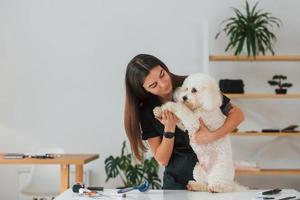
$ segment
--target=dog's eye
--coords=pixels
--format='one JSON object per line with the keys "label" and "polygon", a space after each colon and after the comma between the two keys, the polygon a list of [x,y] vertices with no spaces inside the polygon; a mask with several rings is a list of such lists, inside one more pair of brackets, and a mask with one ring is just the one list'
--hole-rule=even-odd
{"label": "dog's eye", "polygon": [[191,92],[194,93],[196,93],[198,91],[194,88],[192,88]]}

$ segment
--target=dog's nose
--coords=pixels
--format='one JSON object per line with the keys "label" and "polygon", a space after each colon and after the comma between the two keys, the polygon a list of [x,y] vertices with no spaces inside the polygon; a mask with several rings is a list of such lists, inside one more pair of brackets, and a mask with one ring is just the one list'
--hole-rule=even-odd
{"label": "dog's nose", "polygon": [[185,101],[187,100],[187,96],[183,96],[182,98],[184,102]]}

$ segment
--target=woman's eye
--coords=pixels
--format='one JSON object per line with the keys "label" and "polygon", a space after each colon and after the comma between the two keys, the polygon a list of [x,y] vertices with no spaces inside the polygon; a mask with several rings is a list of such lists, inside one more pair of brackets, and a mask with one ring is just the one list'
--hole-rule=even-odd
{"label": "woman's eye", "polygon": [[155,84],[150,88],[154,89],[157,85],[158,84]]}
{"label": "woman's eye", "polygon": [[194,88],[192,88],[191,92],[194,93],[196,93],[198,91]]}
{"label": "woman's eye", "polygon": [[160,76],[162,79],[164,76],[164,72],[162,72]]}

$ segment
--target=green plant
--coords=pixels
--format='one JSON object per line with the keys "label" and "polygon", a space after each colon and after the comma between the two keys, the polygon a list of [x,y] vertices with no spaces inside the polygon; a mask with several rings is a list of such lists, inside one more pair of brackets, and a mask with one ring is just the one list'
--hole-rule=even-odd
{"label": "green plant", "polygon": [[145,159],[140,163],[133,163],[132,154],[128,152],[126,147],[126,143],[124,140],[121,151],[121,155],[116,157],[110,156],[105,159],[105,170],[107,175],[106,182],[112,178],[120,177],[125,187],[129,187],[140,184],[146,179],[150,184],[153,189],[161,189],[161,181],[158,176],[158,171],[159,165],[153,157],[149,159]]}
{"label": "green plant", "polygon": [[229,37],[229,42],[225,49],[226,53],[230,49],[234,49],[234,55],[238,55],[242,53],[245,44],[248,57],[252,56],[254,57],[260,53],[264,55],[268,50],[274,55],[275,53],[273,49],[273,41],[277,40],[276,36],[269,30],[275,25],[279,28],[282,23],[278,18],[271,16],[271,13],[261,11],[263,10],[257,10],[258,1],[251,9],[250,7],[247,0],[246,0],[245,13],[242,13],[238,8],[233,8],[235,16],[227,19],[222,22],[221,25],[225,24],[224,28],[216,34],[215,39],[223,32]]}
{"label": "green plant", "polygon": [[278,88],[276,89],[282,89],[292,87],[292,83],[285,83],[287,82],[283,83],[282,81],[287,79],[287,77],[283,75],[275,75],[271,78],[273,79],[268,81],[268,83],[272,86],[276,86],[277,84]]}

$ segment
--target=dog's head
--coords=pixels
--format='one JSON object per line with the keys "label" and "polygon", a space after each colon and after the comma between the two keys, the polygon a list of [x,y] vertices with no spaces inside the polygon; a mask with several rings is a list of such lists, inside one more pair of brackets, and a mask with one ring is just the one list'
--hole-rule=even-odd
{"label": "dog's head", "polygon": [[183,83],[182,87],[177,88],[174,94],[174,100],[180,102],[184,103],[186,105],[192,110],[199,108],[203,109],[207,111],[214,110],[222,105],[222,96],[216,80],[208,75],[206,74],[199,73],[188,76]]}

